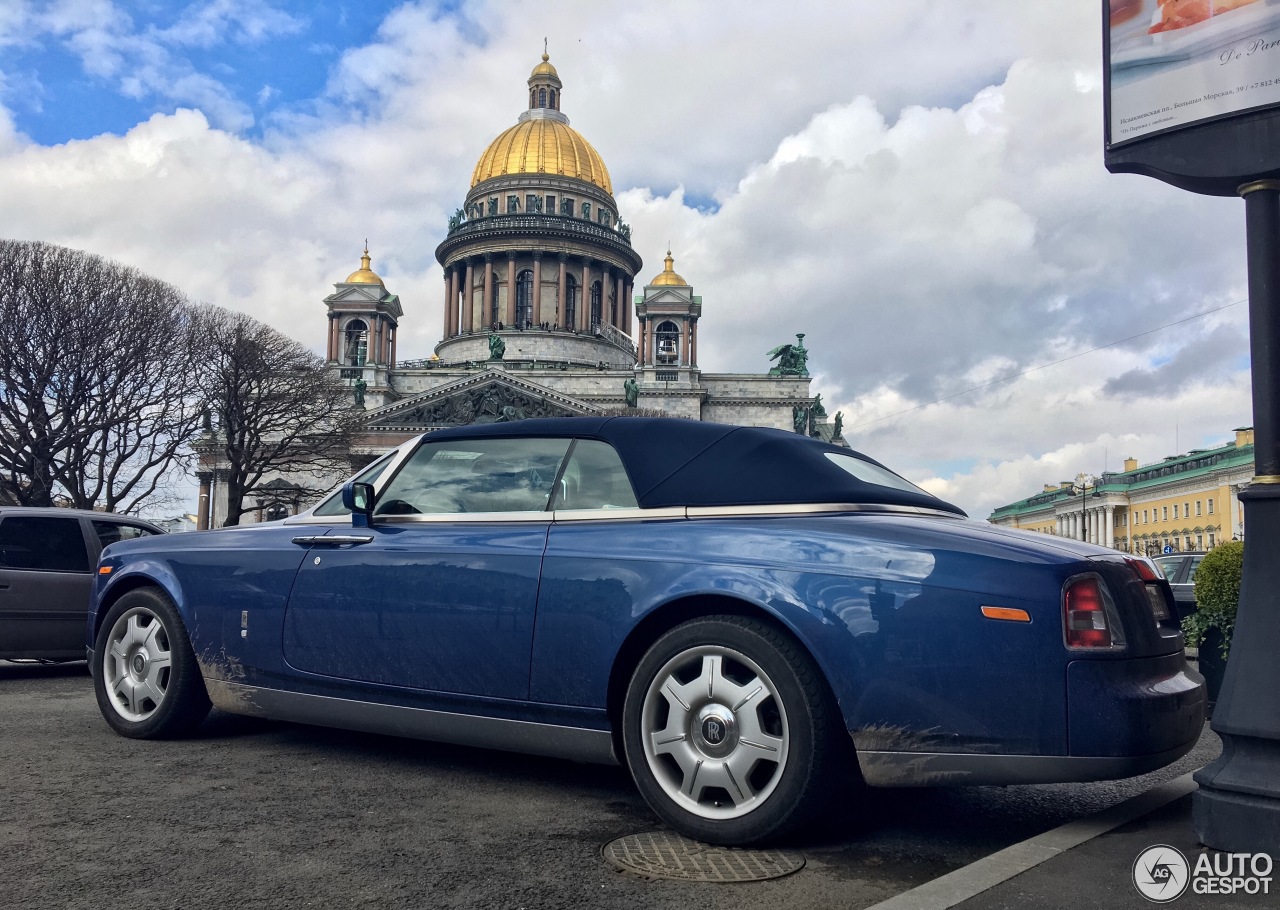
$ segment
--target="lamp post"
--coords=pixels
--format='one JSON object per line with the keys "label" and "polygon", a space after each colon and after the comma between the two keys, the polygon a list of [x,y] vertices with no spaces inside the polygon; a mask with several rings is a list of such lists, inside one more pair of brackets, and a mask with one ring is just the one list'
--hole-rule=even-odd
{"label": "lamp post", "polygon": [[1087,518],[1086,497],[1088,489],[1097,481],[1094,477],[1085,473],[1080,473],[1076,477],[1072,487],[1073,493],[1079,493],[1081,500],[1080,539],[1087,542]]}

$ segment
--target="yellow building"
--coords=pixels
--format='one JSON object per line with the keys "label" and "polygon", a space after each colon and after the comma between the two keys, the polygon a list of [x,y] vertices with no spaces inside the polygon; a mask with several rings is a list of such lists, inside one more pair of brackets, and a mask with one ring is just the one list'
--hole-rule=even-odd
{"label": "yellow building", "polygon": [[1198,449],[1141,467],[1134,458],[1126,459],[1123,470],[1046,486],[1041,493],[996,509],[988,519],[993,524],[1084,540],[1115,549],[1147,555],[1176,551],[1206,550],[1226,540],[1244,537],[1243,516],[1237,492],[1252,479],[1254,466],[1253,428],[1238,428],[1233,442],[1211,449]]}

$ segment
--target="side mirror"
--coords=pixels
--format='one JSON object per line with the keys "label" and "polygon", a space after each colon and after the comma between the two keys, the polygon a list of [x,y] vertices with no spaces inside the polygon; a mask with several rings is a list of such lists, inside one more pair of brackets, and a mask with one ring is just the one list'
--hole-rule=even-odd
{"label": "side mirror", "polygon": [[371,484],[359,482],[348,482],[343,486],[342,499],[344,508],[351,513],[353,527],[372,527],[372,522],[374,499],[374,492]]}

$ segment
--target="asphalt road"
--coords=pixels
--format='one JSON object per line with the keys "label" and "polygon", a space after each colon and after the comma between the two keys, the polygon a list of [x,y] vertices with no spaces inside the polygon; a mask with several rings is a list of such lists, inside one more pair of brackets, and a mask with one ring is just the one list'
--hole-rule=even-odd
{"label": "asphalt road", "polygon": [[1103,784],[881,791],[825,831],[786,847],[804,854],[807,865],[793,876],[766,882],[733,885],[649,880],[616,871],[600,855],[607,841],[661,828],[622,770],[214,714],[191,740],[164,742],[129,741],[114,734],[99,715],[84,663],[47,667],[0,662],[0,901],[11,910],[35,908],[184,908],[550,908],[862,908],[876,903],[1012,844],[1119,801],[1212,760],[1221,746],[1208,728],[1194,752],[1176,764],[1145,777]]}

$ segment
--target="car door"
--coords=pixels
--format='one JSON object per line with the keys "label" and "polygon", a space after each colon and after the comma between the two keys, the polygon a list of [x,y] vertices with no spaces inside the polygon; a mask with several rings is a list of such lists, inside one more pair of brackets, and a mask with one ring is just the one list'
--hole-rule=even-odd
{"label": "car door", "polygon": [[83,658],[85,651],[85,626],[92,578],[89,551],[79,516],[12,513],[0,518],[0,655],[55,659]]}
{"label": "car door", "polygon": [[337,528],[304,540],[310,549],[295,580],[285,617],[284,652],[288,666],[312,674],[413,689],[501,698],[527,697],[530,655],[539,577],[551,516],[546,506],[570,440],[496,438],[424,442],[380,491],[371,528]]}

